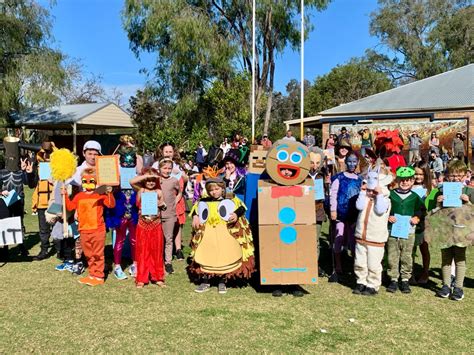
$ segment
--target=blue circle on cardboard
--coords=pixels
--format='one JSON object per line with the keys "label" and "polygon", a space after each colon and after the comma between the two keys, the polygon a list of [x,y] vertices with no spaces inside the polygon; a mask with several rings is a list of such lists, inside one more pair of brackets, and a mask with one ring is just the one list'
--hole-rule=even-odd
{"label": "blue circle on cardboard", "polygon": [[266,278],[262,278],[261,282],[262,280],[262,283],[266,283]]}
{"label": "blue circle on cardboard", "polygon": [[279,215],[278,216],[281,223],[286,224],[291,224],[295,221],[296,217],[296,213],[294,209],[290,207],[284,207],[279,211]]}
{"label": "blue circle on cardboard", "polygon": [[297,233],[294,227],[286,227],[280,230],[280,239],[283,243],[287,244],[291,244],[295,242],[297,238]]}
{"label": "blue circle on cardboard", "polygon": [[312,282],[316,282],[316,278],[312,278]]}

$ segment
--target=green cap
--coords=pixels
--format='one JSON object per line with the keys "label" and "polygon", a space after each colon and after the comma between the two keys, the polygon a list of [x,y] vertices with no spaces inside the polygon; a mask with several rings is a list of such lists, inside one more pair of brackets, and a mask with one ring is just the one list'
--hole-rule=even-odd
{"label": "green cap", "polygon": [[396,171],[396,177],[399,178],[410,178],[414,176],[415,175],[415,171],[414,168],[410,167],[398,167]]}

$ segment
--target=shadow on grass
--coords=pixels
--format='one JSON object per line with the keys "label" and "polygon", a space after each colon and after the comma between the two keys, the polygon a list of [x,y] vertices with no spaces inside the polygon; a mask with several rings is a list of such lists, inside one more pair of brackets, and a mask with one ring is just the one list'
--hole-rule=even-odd
{"label": "shadow on grass", "polygon": [[4,248],[0,248],[0,258],[3,264],[1,266],[5,265],[6,263],[19,262],[32,262],[33,260],[32,256],[28,255],[33,247],[40,242],[39,233],[25,233],[24,240],[22,245],[16,245],[12,247]]}

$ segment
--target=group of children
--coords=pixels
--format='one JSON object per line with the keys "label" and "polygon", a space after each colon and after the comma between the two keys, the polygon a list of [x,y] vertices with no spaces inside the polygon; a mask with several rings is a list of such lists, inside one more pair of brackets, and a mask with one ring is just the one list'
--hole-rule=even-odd
{"label": "group of children", "polygon": [[[344,247],[353,252],[356,283],[353,294],[372,295],[377,294],[382,283],[383,260],[386,255],[387,274],[389,281],[386,291],[394,293],[399,290],[403,293],[411,293],[410,284],[424,284],[428,282],[430,260],[429,241],[436,239],[441,243],[443,286],[436,294],[441,297],[449,297],[454,300],[460,300],[464,298],[463,287],[465,268],[466,249],[474,240],[474,226],[472,222],[474,197],[474,179],[469,176],[469,181],[465,181],[468,173],[467,166],[460,160],[455,160],[447,166],[445,181],[464,183],[460,198],[462,207],[443,207],[443,184],[440,180],[431,181],[432,171],[421,163],[414,166],[402,166],[397,168],[394,179],[389,167],[380,160],[361,175],[355,172],[359,159],[357,153],[351,152],[345,158],[345,170],[332,176],[329,191],[329,214],[331,221],[330,231],[334,256],[334,269],[336,277],[342,273],[341,256]],[[423,270],[417,279],[413,274],[413,255],[418,246],[422,256]],[[451,281],[451,267],[452,263],[455,272]],[[444,226],[444,233],[440,234],[440,225]]]}
{"label": "group of children", "polygon": [[[343,272],[341,255],[344,249],[350,250],[354,258],[354,272],[357,279],[353,294],[377,295],[382,283],[383,260],[385,255],[389,280],[387,292],[411,293],[410,284],[427,284],[430,263],[429,240],[436,238],[442,239],[454,229],[460,237],[448,239],[442,243],[442,262],[443,286],[437,296],[460,300],[464,297],[463,288],[466,249],[472,242],[472,222],[462,222],[471,218],[474,199],[474,183],[472,177],[461,193],[462,207],[443,207],[443,187],[441,179],[436,180],[438,184],[432,182],[430,168],[420,163],[413,167],[401,166],[395,171],[380,161],[371,165],[368,170],[361,174],[359,156],[350,150],[344,159],[342,171],[333,174],[327,182],[327,203],[315,201],[319,237],[326,212],[330,219],[330,230],[334,259],[333,264],[335,277]],[[130,180],[131,189],[107,188],[100,194],[97,189],[96,172],[92,166],[82,170],[79,177],[83,189],[70,199],[67,190],[63,188],[60,192],[66,196],[66,208],[76,213],[69,218],[78,221],[77,231],[70,232],[81,240],[75,243],[68,238],[63,239],[68,248],[62,247],[67,260],[56,269],[73,271],[72,260],[79,262],[81,249],[89,267],[89,275],[80,279],[81,283],[94,286],[104,283],[104,254],[106,226],[115,230],[114,259],[114,276],[120,280],[127,278],[122,268],[122,253],[126,236],[130,239],[132,263],[129,271],[139,289],[150,283],[165,287],[165,275],[174,273],[172,265],[173,249],[178,260],[184,259],[181,246],[182,227],[185,222],[185,209],[183,191],[187,181],[185,171],[173,160],[175,153],[173,147],[166,144],[161,147],[161,156],[153,166],[141,170],[141,174]],[[252,236],[245,215],[245,206],[235,195],[226,196],[226,183],[209,169],[193,191],[200,191],[199,196],[193,196],[195,205],[191,213],[194,232],[191,241],[193,261],[187,271],[197,271],[199,284],[195,292],[204,292],[209,289],[211,276],[217,276],[219,293],[225,293],[227,276],[238,274],[248,278],[254,269]],[[209,222],[214,229],[222,222],[231,238],[227,239],[229,254],[223,253],[216,258],[212,251],[217,239],[202,227]],[[446,180],[452,182],[465,182],[468,169],[461,160],[454,160],[446,169]],[[327,172],[321,171],[323,152],[312,149],[311,156],[312,163],[309,175],[313,178],[327,177]],[[142,210],[143,195],[156,197],[158,209],[153,214],[144,214]],[[413,277],[413,252],[418,246],[422,255],[423,271],[418,278]],[[440,236],[434,227],[441,218],[448,231]],[[398,235],[397,230],[401,222],[408,223],[408,235]],[[126,165],[131,159],[120,159],[121,167],[135,167],[136,164]],[[455,269],[454,283],[451,279],[451,263]],[[108,217],[104,219],[104,209],[112,212]],[[213,202],[217,206],[211,218]],[[72,256],[74,245],[77,253]]]}

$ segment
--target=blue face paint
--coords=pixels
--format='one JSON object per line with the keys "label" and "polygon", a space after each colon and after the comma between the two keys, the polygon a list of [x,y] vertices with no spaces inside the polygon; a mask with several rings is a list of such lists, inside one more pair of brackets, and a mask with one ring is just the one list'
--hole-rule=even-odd
{"label": "blue face paint", "polygon": [[358,164],[358,160],[356,156],[352,155],[350,155],[345,159],[345,163],[347,167],[348,172],[353,173],[356,169]]}

